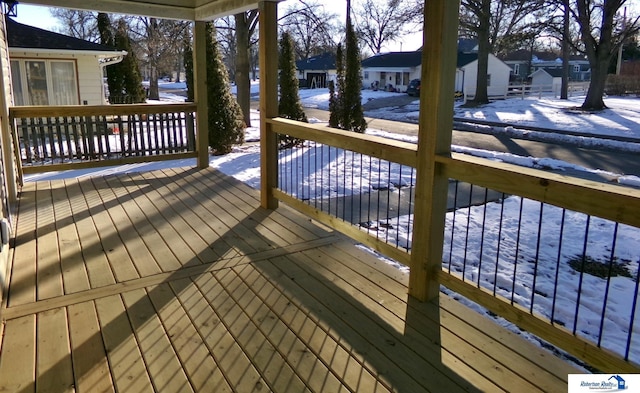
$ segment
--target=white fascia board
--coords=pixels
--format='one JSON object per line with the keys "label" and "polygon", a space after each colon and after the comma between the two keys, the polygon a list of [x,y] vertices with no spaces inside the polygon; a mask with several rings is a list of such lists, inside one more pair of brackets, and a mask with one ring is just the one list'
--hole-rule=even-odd
{"label": "white fascia board", "polygon": [[9,52],[10,58],[17,55],[22,56],[35,56],[39,55],[52,56],[56,55],[71,58],[77,58],[78,56],[85,55],[94,56],[102,58],[107,58],[120,56],[124,56],[128,53],[125,51],[94,51],[54,49],[21,48],[10,47]]}

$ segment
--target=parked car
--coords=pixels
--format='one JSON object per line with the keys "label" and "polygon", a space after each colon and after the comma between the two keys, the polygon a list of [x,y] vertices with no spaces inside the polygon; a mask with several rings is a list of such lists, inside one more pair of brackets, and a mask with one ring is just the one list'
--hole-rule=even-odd
{"label": "parked car", "polygon": [[420,79],[413,79],[415,80],[411,80],[408,86],[406,91],[409,96],[419,96],[420,94],[420,87],[421,83]]}

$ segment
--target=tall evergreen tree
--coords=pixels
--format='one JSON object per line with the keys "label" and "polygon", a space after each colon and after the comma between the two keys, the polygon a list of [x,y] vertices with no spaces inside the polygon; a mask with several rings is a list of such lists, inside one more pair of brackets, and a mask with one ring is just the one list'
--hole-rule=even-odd
{"label": "tall evergreen tree", "polygon": [[124,19],[119,19],[114,38],[114,44],[116,49],[126,51],[127,53],[122,62],[112,65],[114,78],[114,90],[110,91],[110,103],[142,103],[146,101],[146,95],[142,85],[142,78],[140,72],[137,58],[133,50],[129,36],[127,24]]}
{"label": "tall evergreen tree", "polygon": [[228,73],[219,50],[216,35],[215,27],[212,22],[206,24],[206,45],[207,79],[206,83],[208,102],[208,121],[209,143],[214,154],[220,155],[230,153],[234,144],[240,144],[244,142],[244,131],[245,125],[241,109],[231,92]]}
{"label": "tall evergreen tree", "polygon": [[344,59],[342,47],[342,44],[338,44],[336,55],[336,78],[335,85],[332,80],[329,87],[330,91],[329,106],[330,114],[329,125],[334,128],[344,129],[344,125],[343,121],[344,103],[343,104],[344,96],[345,76]]}
{"label": "tall evergreen tree", "polygon": [[[115,47],[115,41],[110,19],[108,14],[104,13],[99,13],[97,17],[97,27],[99,32],[101,44],[112,47]],[[121,84],[119,84],[119,77],[116,65],[110,65],[105,68],[106,73],[108,89],[110,93],[110,99],[120,92],[122,92],[123,88]]]}
{"label": "tall evergreen tree", "polygon": [[361,102],[362,98],[361,91],[362,83],[360,51],[359,53],[358,40],[351,19],[350,1],[348,1],[347,18],[345,68],[345,73],[343,107],[343,129],[364,133],[367,127]]}
{"label": "tall evergreen tree", "polygon": [[190,34],[185,34],[183,41],[183,59],[187,89],[187,97],[186,101],[191,102],[195,101],[193,66],[193,54],[191,38]]}
{"label": "tall evergreen tree", "polygon": [[[295,57],[292,39],[288,32],[284,32],[280,42],[280,50],[279,63],[280,75],[279,80],[280,92],[280,96],[278,108],[278,113],[280,117],[304,122],[308,121],[300,101],[298,86],[298,80],[296,74]],[[291,147],[300,144],[303,140],[287,135],[279,134],[279,142],[282,148]]]}
{"label": "tall evergreen tree", "polygon": [[329,96],[329,110],[330,114],[329,121],[329,126],[333,128],[339,128],[339,123],[338,119],[339,115],[338,101],[336,92],[335,87],[335,81],[332,80],[328,82]]}

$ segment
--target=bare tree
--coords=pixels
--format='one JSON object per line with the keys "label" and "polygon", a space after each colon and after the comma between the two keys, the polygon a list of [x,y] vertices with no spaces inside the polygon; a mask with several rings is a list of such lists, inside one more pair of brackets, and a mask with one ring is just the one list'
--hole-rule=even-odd
{"label": "bare tree", "polygon": [[334,52],[336,43],[335,37],[343,35],[338,26],[338,14],[327,11],[323,4],[313,1],[307,1],[301,0],[288,8],[280,19],[280,24],[283,30],[289,33],[289,35],[294,42],[297,58],[302,59],[315,55],[327,52]]}
{"label": "bare tree", "polygon": [[571,11],[573,16],[579,24],[584,49],[591,68],[591,80],[587,94],[581,108],[590,111],[606,109],[603,99],[609,64],[612,58],[626,39],[636,34],[640,28],[640,17],[624,20],[619,11],[628,2],[624,0],[575,0],[575,6]]}
{"label": "bare tree", "polygon": [[397,40],[407,33],[407,28],[412,25],[416,25],[421,19],[422,15],[416,13],[416,8],[409,2],[398,0],[388,0],[384,2],[373,0],[364,0],[355,10],[354,14],[357,24],[357,31],[361,41],[374,53],[380,53],[384,45],[389,42],[393,42]]}
{"label": "bare tree", "polygon": [[131,31],[134,36],[133,40],[141,54],[140,58],[142,63],[147,69],[149,80],[149,98],[159,100],[158,81],[161,74],[167,74],[172,72],[178,62],[177,57],[181,52],[182,38],[190,26],[189,22],[185,22],[163,19],[140,17],[136,17],[131,22]]}
{"label": "bare tree", "polygon": [[488,59],[489,53],[494,53],[508,49],[513,41],[513,37],[533,28],[538,22],[530,16],[543,9],[545,4],[543,0],[502,0],[498,1],[484,0],[461,0],[460,27],[463,35],[478,39],[478,68],[474,104],[481,104],[488,103]]}
{"label": "bare tree", "polygon": [[236,33],[236,57],[235,78],[237,89],[237,100],[243,113],[243,118],[247,127],[251,127],[250,110],[250,89],[251,87],[249,74],[251,69],[250,62],[251,37],[254,33],[258,22],[258,10],[250,10],[252,11],[243,12],[235,15]]}
{"label": "bare tree", "polygon": [[225,65],[229,73],[229,76],[232,81],[235,81],[236,58],[237,48],[236,28],[235,17],[233,16],[228,16],[216,19],[215,24],[219,49]]}
{"label": "bare tree", "polygon": [[50,14],[60,22],[60,27],[59,32],[66,35],[93,42],[99,42],[100,38],[97,27],[97,13],[86,11],[74,10],[63,8],[50,8]]}

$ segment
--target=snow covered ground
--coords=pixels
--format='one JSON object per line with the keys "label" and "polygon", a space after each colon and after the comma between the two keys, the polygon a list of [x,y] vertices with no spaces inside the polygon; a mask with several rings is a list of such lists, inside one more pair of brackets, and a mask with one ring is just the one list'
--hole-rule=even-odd
{"label": "snow covered ground", "polygon": [[[572,212],[515,197],[509,197],[500,201],[448,213],[443,259],[446,268],[523,306],[544,318],[551,319],[582,336],[620,354],[630,345],[630,359],[640,363],[640,305],[637,301],[640,254],[640,230]],[[456,116],[511,122],[549,128],[577,130],[586,133],[640,137],[640,98],[609,98],[604,101],[611,109],[595,114],[583,114],[566,108],[579,105],[583,98],[577,97],[569,102],[549,98],[501,100],[477,109],[456,108]],[[237,147],[230,154],[211,158],[212,166],[258,189],[260,180],[259,148],[255,143]],[[623,264],[632,277],[617,276],[608,280],[577,272],[568,263],[585,251],[589,258],[605,264],[612,259]],[[127,165],[122,167],[27,176],[27,180],[104,175],[110,173],[146,170],[169,166],[194,165],[194,160],[181,160],[176,162]],[[455,150],[529,166],[574,167],[566,163],[549,161],[542,157],[522,157],[486,151],[476,151],[454,146]],[[300,174],[301,183],[312,185],[333,196],[345,195],[353,191],[334,189],[330,183],[319,182],[312,169],[307,167],[307,172]],[[317,89],[300,91],[304,105],[324,108],[329,94]],[[394,183],[391,178],[400,178],[400,168],[395,165],[385,179],[370,177],[355,192],[371,192],[383,182]],[[396,231],[389,238],[411,240],[410,226],[398,225],[385,230]],[[632,175],[617,174],[621,183],[640,186],[640,179]],[[404,173],[402,184],[392,185],[394,192],[402,192],[414,181]],[[398,93],[375,92],[364,90],[363,101]],[[259,141],[259,127],[247,129],[246,141]],[[399,116],[397,108],[388,108],[388,117]],[[343,163],[341,156],[331,156],[332,164]],[[407,224],[413,218],[404,215],[397,220]],[[375,130],[368,130],[372,134],[394,136]],[[254,112],[254,125],[258,125],[258,113]],[[599,337],[601,318],[603,326],[603,335]],[[403,112],[404,116],[414,116],[409,112]],[[635,313],[633,325],[629,323]]]}

